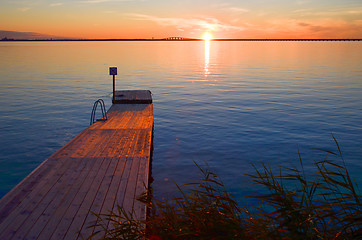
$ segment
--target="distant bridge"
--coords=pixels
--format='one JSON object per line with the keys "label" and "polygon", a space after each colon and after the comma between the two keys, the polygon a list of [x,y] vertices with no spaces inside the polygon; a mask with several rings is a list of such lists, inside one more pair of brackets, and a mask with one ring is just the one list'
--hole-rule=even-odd
{"label": "distant bridge", "polygon": [[195,40],[193,39],[181,37],[166,37],[168,38],[164,38],[163,40],[172,41],[180,41],[191,40]]}

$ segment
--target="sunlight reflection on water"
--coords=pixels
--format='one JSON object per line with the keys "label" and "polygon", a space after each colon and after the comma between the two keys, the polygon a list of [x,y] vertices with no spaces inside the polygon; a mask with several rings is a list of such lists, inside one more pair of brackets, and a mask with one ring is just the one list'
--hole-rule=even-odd
{"label": "sunlight reflection on water", "polygon": [[205,73],[204,74],[206,78],[210,73],[209,70],[210,52],[210,40],[206,40],[205,42],[204,40],[205,48],[205,65],[204,69]]}

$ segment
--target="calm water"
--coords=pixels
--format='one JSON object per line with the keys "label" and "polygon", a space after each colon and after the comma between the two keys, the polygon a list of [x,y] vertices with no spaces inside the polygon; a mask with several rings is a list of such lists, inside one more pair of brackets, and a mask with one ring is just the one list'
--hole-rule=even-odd
{"label": "calm water", "polygon": [[251,164],[266,161],[276,168],[280,165],[298,166],[297,150],[300,150],[307,171],[313,172],[312,162],[323,158],[324,154],[312,148],[336,149],[331,134],[337,138],[342,149],[347,166],[361,186],[362,177],[362,42],[133,42],[20,42],[10,43],[0,42],[0,49],[0,152],[0,197],[5,194],[43,161],[89,125],[90,113],[95,99],[104,98],[108,109],[111,103],[112,79],[108,74],[108,66],[118,66],[117,89],[149,89],[153,92],[155,121],[153,171],[155,193],[159,198],[172,192],[173,180],[180,184],[198,175],[193,160],[199,163],[207,162],[222,178],[224,182],[236,197],[251,193],[252,189],[247,178],[241,173],[254,173]]}

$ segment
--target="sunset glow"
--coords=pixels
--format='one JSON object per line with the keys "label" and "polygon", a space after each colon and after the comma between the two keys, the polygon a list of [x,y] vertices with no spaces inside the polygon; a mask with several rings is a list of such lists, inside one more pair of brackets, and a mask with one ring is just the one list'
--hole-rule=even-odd
{"label": "sunset glow", "polygon": [[213,37],[211,33],[207,32],[205,33],[204,33],[202,38],[204,39],[202,40],[209,41],[213,38]]}
{"label": "sunset glow", "polygon": [[219,38],[362,38],[362,2],[358,0],[336,0],[332,2],[328,0],[313,1],[297,0],[288,2],[280,0],[276,0],[271,3],[260,0],[246,2],[234,0],[208,1],[204,0],[186,1],[179,2],[160,0],[81,0],[77,1],[65,0],[56,1],[46,0],[33,1],[27,0],[5,0],[0,2],[0,31],[33,32],[55,36],[79,38],[165,38],[175,36],[190,38],[198,38],[206,32],[211,33]]}

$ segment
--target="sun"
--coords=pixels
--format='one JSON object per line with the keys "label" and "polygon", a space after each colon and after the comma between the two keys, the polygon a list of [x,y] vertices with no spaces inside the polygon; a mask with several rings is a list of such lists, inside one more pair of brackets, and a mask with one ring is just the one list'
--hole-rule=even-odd
{"label": "sun", "polygon": [[211,33],[207,32],[203,34],[202,39],[206,41],[211,41],[209,40],[213,39],[213,37]]}

